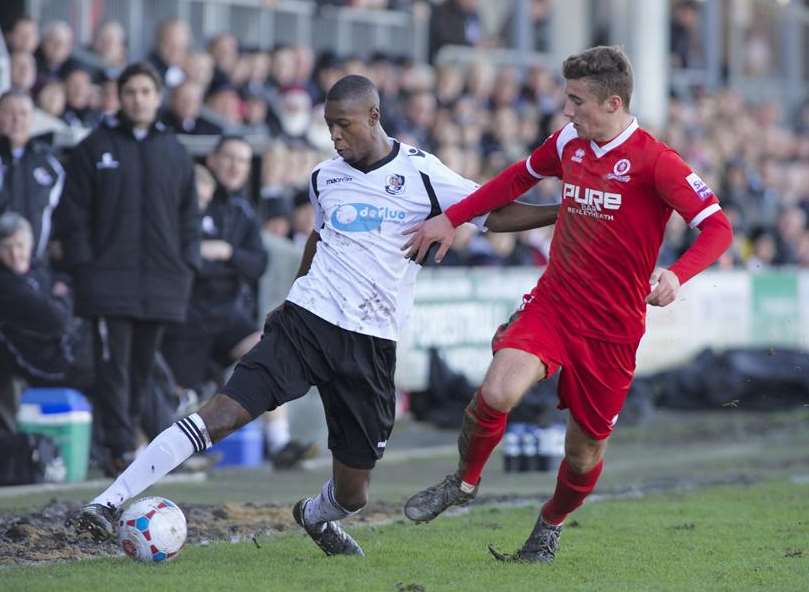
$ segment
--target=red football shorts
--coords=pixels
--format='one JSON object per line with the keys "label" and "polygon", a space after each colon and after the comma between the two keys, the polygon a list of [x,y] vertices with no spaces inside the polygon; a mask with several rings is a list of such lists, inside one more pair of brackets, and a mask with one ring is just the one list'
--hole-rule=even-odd
{"label": "red football shorts", "polygon": [[535,294],[533,299],[527,299],[521,310],[514,314],[507,324],[498,329],[492,344],[494,352],[507,348],[517,349],[533,354],[545,364],[549,378],[561,367],[558,389],[559,409],[568,408],[572,416],[586,433],[598,440],[606,439],[611,433],[626,399],[634,375],[637,344],[620,344],[577,335],[565,329],[563,316],[558,314],[553,304]]}

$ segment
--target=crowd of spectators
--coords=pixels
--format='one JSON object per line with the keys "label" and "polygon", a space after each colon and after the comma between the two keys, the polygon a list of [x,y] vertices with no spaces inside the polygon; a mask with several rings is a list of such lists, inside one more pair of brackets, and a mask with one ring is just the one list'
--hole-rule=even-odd
{"label": "crowd of spectators", "polygon": [[[368,75],[382,91],[384,127],[393,136],[436,153],[448,166],[477,181],[486,180],[508,163],[524,155],[565,120],[559,115],[563,85],[557,73],[538,66],[525,71],[478,63],[468,67],[422,64],[381,54],[341,57],[328,53],[317,55],[302,46],[279,46],[268,52],[241,46],[233,34],[221,33],[210,39],[194,39],[189,24],[175,19],[162,22],[148,57],[165,82],[163,120],[181,134],[204,135],[237,132],[261,140],[252,195],[265,228],[298,241],[307,235],[312,219],[305,186],[312,166],[331,153],[330,138],[322,118],[324,92],[337,78],[350,72]],[[659,132],[709,181],[735,218],[738,244],[723,264],[756,268],[780,264],[809,265],[805,194],[809,137],[809,107],[796,116],[771,103],[748,104],[730,90],[687,100],[672,99],[668,126]],[[119,110],[115,76],[130,59],[122,26],[114,21],[100,24],[89,47],[76,47],[73,31],[64,23],[54,21],[41,30],[37,22],[23,18],[7,34],[13,87],[30,94],[39,108],[70,126],[90,129],[106,114]],[[550,236],[547,231],[533,231],[514,236],[461,236],[452,261],[472,265],[517,265],[545,263]],[[690,237],[677,219],[672,224],[662,256],[664,262],[676,256]],[[475,13],[475,0],[451,0],[437,8],[434,23],[447,22],[442,12]],[[540,184],[529,198],[543,204],[558,199],[558,188],[551,181]],[[686,3],[674,13],[675,22],[693,23],[692,5]],[[453,32],[436,24],[433,38],[475,32],[475,25]],[[331,2],[373,8],[391,8],[390,2]],[[673,59],[684,59],[687,44],[672,46]],[[538,1],[537,15],[546,16]]]}

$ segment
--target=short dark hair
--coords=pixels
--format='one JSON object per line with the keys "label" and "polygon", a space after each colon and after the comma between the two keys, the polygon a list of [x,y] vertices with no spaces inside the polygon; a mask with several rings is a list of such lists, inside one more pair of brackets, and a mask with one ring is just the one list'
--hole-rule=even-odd
{"label": "short dark hair", "polygon": [[120,74],[117,81],[118,93],[120,94],[124,86],[129,80],[135,76],[140,75],[146,76],[152,80],[158,93],[162,91],[162,81],[160,76],[156,69],[150,63],[143,61],[130,63]]}
{"label": "short dark hair", "polygon": [[563,64],[563,74],[565,79],[570,80],[588,78],[594,93],[602,102],[612,95],[618,95],[623,101],[625,110],[628,110],[633,87],[633,75],[631,63],[622,49],[617,46],[595,46],[579,54],[568,57]]}
{"label": "short dark hair", "polygon": [[348,75],[339,79],[329,90],[326,97],[326,101],[336,101],[349,100],[370,97],[378,98],[378,93],[376,87],[370,79],[360,75]]}
{"label": "short dark hair", "polygon": [[244,136],[237,134],[229,133],[231,134],[224,134],[220,136],[214,148],[213,152],[216,153],[220,152],[224,145],[229,142],[233,141],[237,141],[243,143],[252,148],[250,144]]}

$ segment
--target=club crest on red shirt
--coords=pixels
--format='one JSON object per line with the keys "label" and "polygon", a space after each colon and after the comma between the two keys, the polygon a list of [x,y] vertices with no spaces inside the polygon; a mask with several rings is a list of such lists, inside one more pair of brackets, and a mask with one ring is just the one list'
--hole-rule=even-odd
{"label": "club crest on red shirt", "polygon": [[624,158],[617,161],[614,166],[612,172],[607,175],[607,179],[625,183],[630,180],[630,176],[627,174],[631,167],[631,162],[627,159]]}

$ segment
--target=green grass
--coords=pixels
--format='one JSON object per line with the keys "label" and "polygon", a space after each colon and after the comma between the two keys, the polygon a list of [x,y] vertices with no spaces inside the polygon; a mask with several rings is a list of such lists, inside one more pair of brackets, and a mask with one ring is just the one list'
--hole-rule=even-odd
{"label": "green grass", "polygon": [[522,542],[535,521],[535,509],[482,507],[460,516],[443,518],[422,527],[403,523],[351,529],[369,557],[365,558],[326,558],[301,533],[262,538],[260,550],[253,543],[186,548],[176,562],[161,566],[139,565],[124,557],[36,567],[17,567],[0,570],[0,589],[5,591],[170,590],[274,590],[315,592],[320,590],[397,591],[547,590],[557,592],[572,590],[736,591],[749,590],[805,591],[809,589],[809,486],[778,480],[752,486],[717,487],[701,490],[587,504],[573,516],[578,526],[565,529],[560,556],[551,566],[497,564],[485,551],[490,542],[510,552]]}

